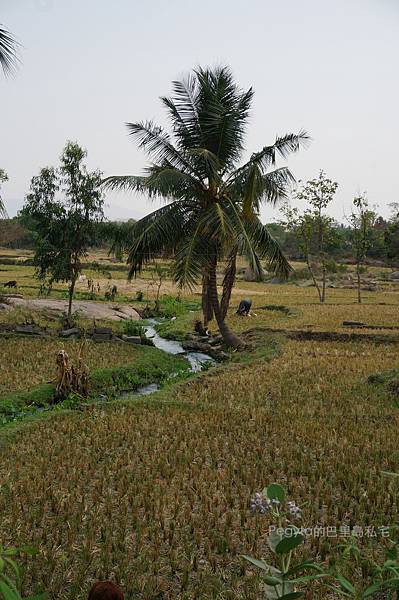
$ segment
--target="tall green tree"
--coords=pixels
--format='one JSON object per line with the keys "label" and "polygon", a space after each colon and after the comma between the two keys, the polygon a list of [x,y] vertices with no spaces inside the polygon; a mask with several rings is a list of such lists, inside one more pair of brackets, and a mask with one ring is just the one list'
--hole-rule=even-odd
{"label": "tall green tree", "polygon": [[18,47],[18,43],[12,34],[7,30],[0,24],[0,64],[3,70],[6,75],[12,72],[17,66],[19,61],[17,51]]}
{"label": "tall green tree", "polygon": [[365,193],[354,198],[352,211],[349,217],[349,221],[351,229],[351,243],[356,261],[357,285],[358,304],[362,303],[361,294],[361,269],[368,252],[372,246],[373,242],[373,229],[377,216],[376,212],[370,208]]}
{"label": "tall green tree", "polygon": [[[204,313],[208,319],[214,314],[226,344],[236,347],[242,343],[229,329],[218,295],[216,275],[217,262],[234,252],[245,256],[256,276],[262,277],[261,260],[268,259],[271,268],[283,274],[288,274],[289,266],[279,247],[259,218],[259,206],[264,201],[276,202],[285,195],[294,178],[286,167],[275,168],[277,156],[285,158],[309,140],[304,131],[277,138],[274,144],[255,153],[245,162],[241,163],[246,128],[253,97],[253,88],[246,91],[239,88],[227,67],[213,69],[198,69],[183,80],[173,82],[173,96],[160,98],[167,111],[172,130],[170,135],[152,122],[127,123],[128,130],[152,161],[142,176],[115,176],[105,179],[107,188],[131,190],[164,200],[167,204],[138,221],[132,229],[132,242],[129,249],[130,278],[139,273],[145,264],[162,251],[168,251],[174,258],[174,279],[181,286],[192,286],[202,279]],[[250,219],[244,216],[249,205]]]}
{"label": "tall green tree", "polygon": [[34,263],[37,268],[37,273],[42,282],[43,287],[50,286],[55,282],[61,281],[69,283],[68,319],[71,314],[75,285],[82,268],[82,258],[86,256],[89,248],[96,235],[96,226],[103,218],[104,197],[100,187],[102,175],[99,171],[88,172],[83,162],[87,154],[77,143],[68,142],[63,151],[59,168],[48,167],[41,169],[39,175],[32,178],[30,189],[22,213],[25,221],[36,233]]}
{"label": "tall green tree", "polygon": [[9,179],[7,174],[5,170],[0,168],[0,217],[5,218],[7,218],[7,212],[5,206],[5,205],[1,196],[1,188],[3,183],[7,181]]}

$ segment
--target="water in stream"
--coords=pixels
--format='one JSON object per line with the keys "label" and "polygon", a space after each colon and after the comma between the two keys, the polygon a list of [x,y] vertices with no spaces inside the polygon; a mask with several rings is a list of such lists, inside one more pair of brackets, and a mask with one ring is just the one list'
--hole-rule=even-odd
{"label": "water in stream", "polygon": [[[155,326],[158,321],[155,319],[148,319],[149,325],[145,326],[146,336],[147,338],[151,339],[155,347],[165,352],[172,354],[180,354],[188,360],[191,366],[191,371],[194,373],[200,371],[204,363],[208,363],[215,364],[215,360],[206,354],[198,352],[185,351],[182,346],[181,342],[174,340],[168,340],[160,336],[156,331]],[[133,393],[129,394],[129,396],[139,396],[151,394],[159,389],[159,384],[148,384],[150,385],[140,387]]]}

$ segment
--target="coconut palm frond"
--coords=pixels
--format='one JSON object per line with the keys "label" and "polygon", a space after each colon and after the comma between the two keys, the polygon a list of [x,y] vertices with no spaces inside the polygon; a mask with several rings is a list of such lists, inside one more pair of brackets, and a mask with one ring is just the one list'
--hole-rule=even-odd
{"label": "coconut palm frond", "polygon": [[0,64],[5,74],[7,75],[14,71],[18,67],[19,60],[17,52],[19,44],[11,33],[5,29],[0,25]]}
{"label": "coconut palm frond", "polygon": [[129,278],[136,277],[141,271],[145,264],[146,264],[165,251],[173,253],[176,247],[180,242],[185,230],[186,215],[184,209],[179,202],[174,202],[151,213],[133,225],[131,232],[133,242],[129,248],[128,259],[128,264],[130,265]]}
{"label": "coconut palm frond", "polygon": [[131,135],[138,140],[139,145],[156,164],[163,164],[166,162],[181,171],[195,176],[197,175],[193,166],[185,155],[177,148],[173,144],[169,135],[163,131],[161,127],[157,126],[151,121],[139,123],[127,123],[126,125]]}
{"label": "coconut palm frond", "polygon": [[197,224],[193,229],[190,236],[184,238],[178,247],[174,259],[173,276],[176,283],[182,288],[192,289],[206,270],[210,260],[211,253],[210,249],[211,245],[209,239],[202,234],[201,228],[201,224]]}
{"label": "coconut palm frond", "polygon": [[[261,223],[259,219],[255,219],[246,224],[246,231],[249,238],[259,259],[266,259],[268,262],[268,269],[283,278],[287,278],[292,271],[292,268],[283,253],[278,243],[269,232],[266,226]],[[245,251],[245,246],[243,246],[243,250]]]}
{"label": "coconut palm frond", "polygon": [[142,193],[145,191],[145,177],[137,176],[123,175],[118,176],[110,176],[106,178],[102,181],[102,186],[107,190],[126,191],[130,191]]}

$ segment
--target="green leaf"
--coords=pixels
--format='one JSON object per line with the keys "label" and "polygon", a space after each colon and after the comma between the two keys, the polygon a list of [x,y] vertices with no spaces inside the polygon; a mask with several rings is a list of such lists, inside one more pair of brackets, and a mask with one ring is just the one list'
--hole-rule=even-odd
{"label": "green leaf", "polygon": [[269,566],[263,561],[246,555],[242,555],[243,558],[257,567],[263,570],[268,571],[269,571]]}
{"label": "green leaf", "polygon": [[276,546],[275,550],[277,554],[287,554],[291,551],[298,546],[303,543],[305,537],[300,534],[296,534],[290,537],[284,537]]}
{"label": "green leaf", "polygon": [[22,600],[46,600],[48,596],[47,597],[47,593],[43,593],[36,595],[27,597]]}
{"label": "green leaf", "polygon": [[265,583],[272,586],[276,586],[281,584],[282,582],[283,581],[279,578],[272,576],[265,576],[264,579]]}
{"label": "green leaf", "polygon": [[374,595],[374,593],[380,589],[383,584],[383,582],[378,582],[374,584],[366,589],[363,593],[363,597],[366,598],[370,596]]}
{"label": "green leaf", "polygon": [[351,582],[341,575],[337,575],[337,579],[340,584],[342,587],[344,589],[349,592],[353,594],[355,593],[355,589]]}
{"label": "green leaf", "polygon": [[328,576],[328,574],[326,573],[318,573],[316,574],[306,575],[293,579],[290,580],[291,582],[296,584],[300,583],[304,583],[320,579]]}
{"label": "green leaf", "polygon": [[277,484],[270,484],[266,489],[266,493],[268,498],[271,500],[277,500],[281,503],[284,502],[285,496],[285,491],[283,487],[281,485]]}
{"label": "green leaf", "polygon": [[387,550],[387,558],[390,560],[396,561],[398,557],[398,550],[396,546],[393,546]]}
{"label": "green leaf", "polygon": [[305,561],[303,562],[298,564],[292,567],[286,574],[286,576],[290,576],[301,571],[308,570],[306,569],[315,570],[319,572],[319,573],[323,573],[323,568],[315,563],[309,562],[310,561]]}
{"label": "green leaf", "polygon": [[6,584],[6,582],[0,580],[0,593],[4,596],[4,600],[21,600],[21,598],[19,594]]}
{"label": "green leaf", "polygon": [[37,548],[30,546],[24,546],[19,549],[23,552],[24,552],[30,556],[36,556],[38,553],[39,552]]}
{"label": "green leaf", "polygon": [[276,548],[279,543],[281,542],[282,538],[282,536],[276,531],[272,531],[268,536],[267,540],[270,548],[273,552],[276,552]]}

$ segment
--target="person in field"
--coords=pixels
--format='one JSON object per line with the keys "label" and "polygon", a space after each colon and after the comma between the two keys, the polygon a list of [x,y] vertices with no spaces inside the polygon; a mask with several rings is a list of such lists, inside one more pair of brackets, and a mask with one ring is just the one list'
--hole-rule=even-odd
{"label": "person in field", "polygon": [[245,299],[240,301],[239,306],[236,312],[237,315],[244,316],[249,316],[251,307],[253,302],[249,299]]}

